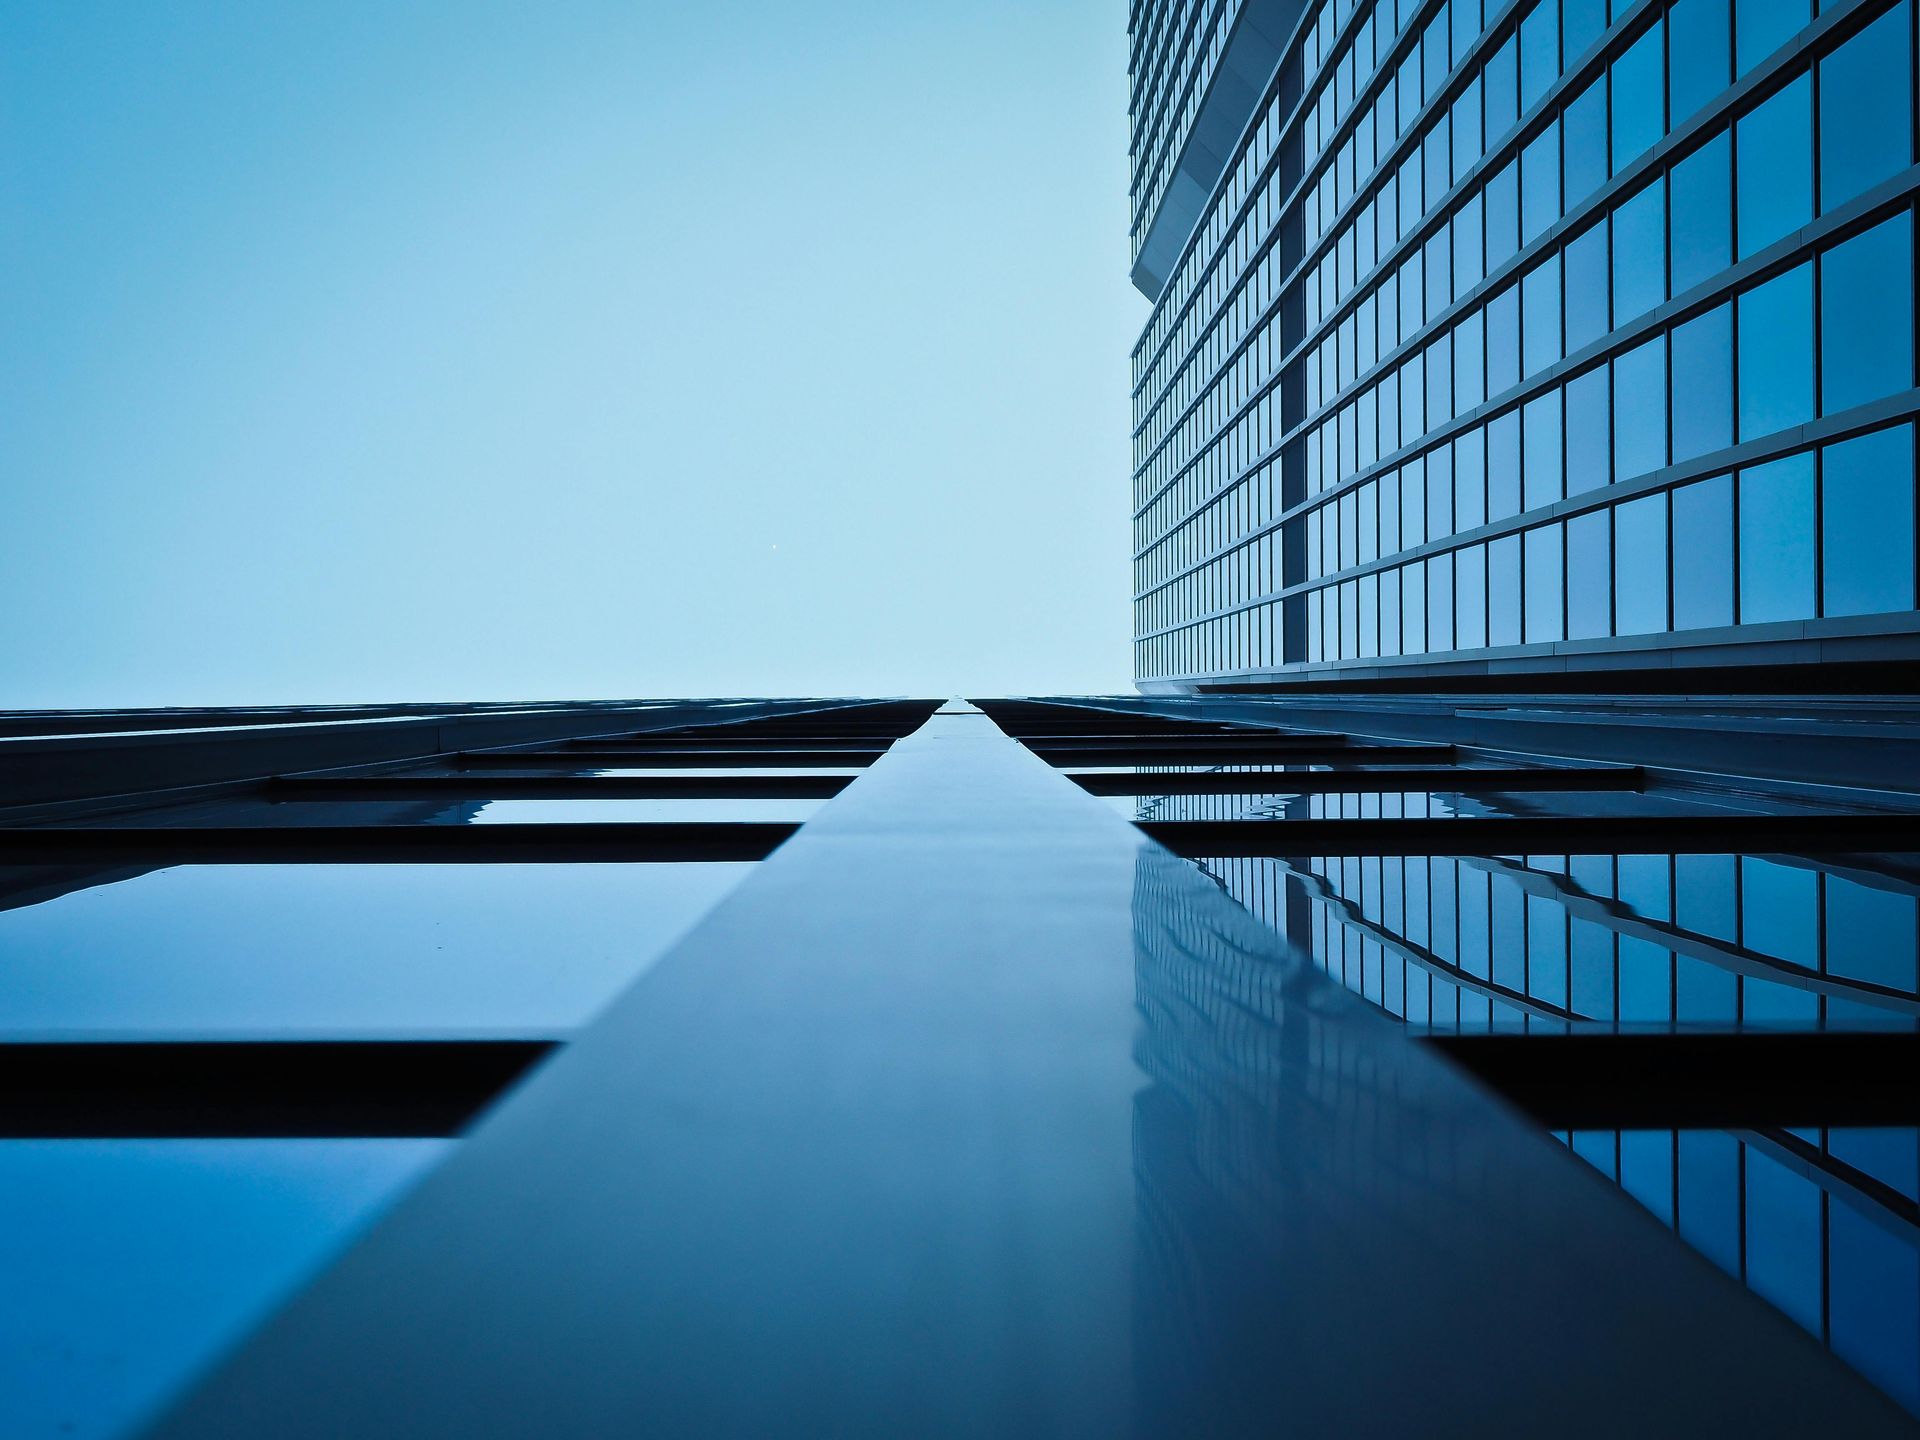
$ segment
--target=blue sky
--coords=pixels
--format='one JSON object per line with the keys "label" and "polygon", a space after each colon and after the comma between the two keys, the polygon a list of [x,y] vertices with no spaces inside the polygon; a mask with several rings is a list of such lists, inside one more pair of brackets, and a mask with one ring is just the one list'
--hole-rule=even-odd
{"label": "blue sky", "polygon": [[13,706],[760,693],[921,693],[1115,689],[1127,684],[1127,353],[1147,308],[1126,283],[1125,13],[1113,0],[684,5],[547,0],[539,3],[11,0],[0,12],[0,703]]}

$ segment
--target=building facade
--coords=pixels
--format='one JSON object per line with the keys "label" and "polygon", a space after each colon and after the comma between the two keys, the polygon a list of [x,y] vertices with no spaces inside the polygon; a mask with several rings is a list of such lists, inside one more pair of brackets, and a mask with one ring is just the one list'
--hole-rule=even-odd
{"label": "building facade", "polygon": [[1135,675],[1146,691],[1309,684],[1583,684],[1581,677],[1741,671],[1794,663],[1869,682],[1920,654],[1915,597],[1914,412],[1914,38],[1911,0],[1812,5],[1802,0],[1444,0],[1440,3],[1134,0],[1131,25],[1134,282],[1155,304],[1133,354]]}

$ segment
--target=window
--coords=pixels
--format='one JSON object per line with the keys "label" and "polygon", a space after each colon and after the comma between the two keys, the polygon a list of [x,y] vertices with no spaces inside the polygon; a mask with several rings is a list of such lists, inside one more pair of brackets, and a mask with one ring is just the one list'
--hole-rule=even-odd
{"label": "window", "polygon": [[1674,329],[1671,339],[1673,462],[1678,463],[1731,445],[1733,436],[1732,307],[1724,304]]}
{"label": "window", "polygon": [[1443,554],[1430,557],[1426,560],[1427,588],[1426,614],[1429,631],[1429,648],[1436,651],[1453,650],[1452,556]]}
{"label": "window", "polygon": [[1813,418],[1812,266],[1805,263],[1738,298],[1739,438],[1745,440],[1800,424]]}
{"label": "window", "polygon": [[1401,592],[1403,648],[1408,654],[1428,649],[1425,614],[1425,568],[1423,562],[1416,561],[1403,568]]}
{"label": "window", "polygon": [[1619,206],[1613,213],[1613,276],[1615,324],[1623,324],[1655,308],[1666,300],[1666,211],[1664,182],[1658,178]]}
{"label": "window", "polygon": [[1808,23],[1809,17],[1807,0],[1737,0],[1735,15],[1736,47],[1736,76],[1743,76],[1758,63],[1770,55]]}
{"label": "window", "polygon": [[1518,248],[1519,198],[1518,164],[1510,161],[1484,186],[1485,222],[1485,269],[1490,273],[1516,254]]}
{"label": "window", "polygon": [[1523,112],[1532,107],[1547,91],[1560,74],[1558,0],[1539,0],[1521,23],[1519,35],[1520,104]]}
{"label": "window", "polygon": [[1485,133],[1490,144],[1504,138],[1518,119],[1518,89],[1517,42],[1510,37],[1499,49],[1487,64],[1484,71],[1485,115]]}
{"label": "window", "polygon": [[1913,376],[1912,231],[1910,213],[1902,213],[1824,253],[1821,262],[1821,362],[1822,408],[1828,414],[1908,388]]}
{"label": "window", "polygon": [[1485,306],[1487,333],[1487,390],[1489,395],[1496,395],[1520,382],[1520,324],[1518,288],[1510,285]]}
{"label": "window", "polygon": [[1823,614],[1852,615],[1907,610],[1915,605],[1913,428],[1904,424],[1827,447],[1822,453],[1821,476]]}
{"label": "window", "polygon": [[1673,579],[1673,625],[1676,630],[1724,626],[1733,624],[1733,521],[1731,477],[1723,475],[1675,488],[1672,497]]}
{"label": "window", "polygon": [[1521,243],[1530,244],[1560,218],[1560,182],[1559,129],[1557,120],[1526,146],[1521,155]]}
{"label": "window", "polygon": [[1518,411],[1508,411],[1495,419],[1487,428],[1487,520],[1495,521],[1519,514],[1521,506],[1521,433],[1520,417]]}
{"label": "window", "polygon": [[1737,210],[1739,257],[1751,256],[1809,221],[1812,215],[1811,88],[1809,77],[1803,75],[1740,119],[1735,127],[1739,157]]}
{"label": "window", "polygon": [[1562,498],[1561,397],[1557,389],[1529,401],[1523,410],[1523,507],[1529,510]]}
{"label": "window", "polygon": [[1603,638],[1611,633],[1611,566],[1609,541],[1610,511],[1600,510],[1569,519],[1566,532],[1566,573],[1567,639]]}
{"label": "window", "polygon": [[1492,541],[1485,547],[1487,570],[1488,645],[1498,646],[1522,643],[1521,543],[1518,535],[1508,535]]}
{"label": "window", "polygon": [[1609,328],[1608,299],[1608,239],[1606,223],[1603,219],[1591,225],[1580,235],[1566,244],[1564,255],[1566,287],[1565,348],[1570,355],[1605,335]]}
{"label": "window", "polygon": [[1465,413],[1480,405],[1485,400],[1485,382],[1483,312],[1474,310],[1453,330],[1454,401],[1457,413]]}
{"label": "window", "polygon": [[1462,206],[1451,221],[1453,288],[1456,297],[1463,296],[1481,281],[1484,275],[1484,250],[1482,216],[1483,198],[1477,193]]}
{"label": "window", "polygon": [[1661,493],[1625,502],[1615,508],[1615,632],[1622,635],[1657,633],[1668,629],[1668,573],[1667,494]]}
{"label": "window", "polygon": [[1731,263],[1730,189],[1730,139],[1724,132],[1677,164],[1671,172],[1671,291],[1676,296],[1719,273]]}
{"label": "window", "polygon": [[1524,636],[1526,643],[1554,642],[1564,639],[1563,608],[1565,600],[1563,582],[1562,529],[1556,524],[1530,529],[1524,533],[1525,597]]}
{"label": "window", "polygon": [[1416,458],[1401,470],[1401,533],[1403,546],[1410,547],[1424,543],[1428,538],[1425,527],[1425,487],[1423,462]]}
{"label": "window", "polygon": [[1605,182],[1607,177],[1607,114],[1605,81],[1601,78],[1594,81],[1585,92],[1568,104],[1563,114],[1564,153],[1563,206],[1570,211]]}
{"label": "window", "polygon": [[1905,167],[1911,160],[1912,69],[1910,64],[1909,7],[1904,3],[1879,18],[1819,63],[1820,113],[1821,207],[1828,211]]}
{"label": "window", "polygon": [[1739,478],[1739,619],[1742,624],[1808,618],[1814,614],[1814,489],[1812,456],[1801,454],[1743,471]]}
{"label": "window", "polygon": [[1571,380],[1565,387],[1566,493],[1572,496],[1606,486],[1611,479],[1609,377],[1608,366],[1603,363]]}
{"label": "window", "polygon": [[1612,169],[1616,174],[1660,140],[1665,131],[1663,81],[1663,24],[1658,20],[1612,66]]}
{"label": "window", "polygon": [[1483,648],[1487,643],[1486,580],[1486,546],[1474,544],[1455,552],[1454,581],[1456,623],[1455,634],[1457,647],[1461,649]]}
{"label": "window", "polygon": [[1614,360],[1615,478],[1621,481],[1662,468],[1666,463],[1667,388],[1665,336],[1657,336]]}
{"label": "window", "polygon": [[1569,65],[1600,38],[1606,27],[1606,0],[1563,0],[1563,43],[1562,54]]}
{"label": "window", "polygon": [[1455,529],[1461,532],[1473,529],[1485,523],[1486,481],[1484,432],[1476,430],[1460,435],[1454,443],[1454,461]]}
{"label": "window", "polygon": [[1451,460],[1450,447],[1443,445],[1428,454],[1426,458],[1427,499],[1426,532],[1429,540],[1443,539],[1454,532],[1452,505]]}
{"label": "window", "polygon": [[1729,59],[1729,0],[1677,0],[1667,14],[1671,29],[1669,90],[1671,122],[1678,127],[1730,84]]}
{"label": "window", "polygon": [[1560,260],[1557,253],[1548,257],[1525,276],[1522,283],[1523,318],[1522,323],[1523,376],[1535,375],[1561,358],[1561,293]]}

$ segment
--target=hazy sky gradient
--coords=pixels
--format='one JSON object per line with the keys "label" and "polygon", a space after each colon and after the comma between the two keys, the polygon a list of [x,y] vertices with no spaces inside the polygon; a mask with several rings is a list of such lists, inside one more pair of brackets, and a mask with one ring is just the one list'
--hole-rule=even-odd
{"label": "hazy sky gradient", "polygon": [[1127,685],[1127,351],[1147,308],[1125,283],[1125,26],[1118,0],[686,4],[365,0],[142,4],[17,0],[0,8],[0,706],[768,693],[923,693],[1114,689]]}

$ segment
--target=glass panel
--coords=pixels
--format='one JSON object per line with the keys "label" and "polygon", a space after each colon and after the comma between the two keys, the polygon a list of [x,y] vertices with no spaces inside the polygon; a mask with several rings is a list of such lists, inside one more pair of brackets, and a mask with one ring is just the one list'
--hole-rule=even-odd
{"label": "glass panel", "polygon": [[1455,643],[1460,649],[1476,649],[1487,645],[1486,576],[1486,554],[1484,545],[1464,547],[1454,555]]}
{"label": "glass panel", "polygon": [[1904,2],[1868,26],[1820,62],[1820,182],[1822,210],[1829,210],[1903,169],[1911,160],[1912,77],[1908,5]]}
{"label": "glass panel", "polygon": [[1566,284],[1565,346],[1567,353],[1573,354],[1605,335],[1610,327],[1608,307],[1608,279],[1609,267],[1607,226],[1604,219],[1590,226],[1580,235],[1567,243],[1564,252]]}
{"label": "glass panel", "polygon": [[1553,390],[1528,402],[1523,411],[1523,488],[1525,508],[1529,510],[1562,498],[1561,399],[1559,390]]}
{"label": "glass panel", "polygon": [[1563,207],[1570,212],[1602,185],[1607,177],[1607,120],[1606,89],[1604,79],[1596,79],[1583,93],[1568,104],[1562,115],[1564,164],[1563,177]]}
{"label": "glass panel", "polygon": [[1667,604],[1668,550],[1666,494],[1659,494],[1625,502],[1615,508],[1615,629],[1621,635],[1661,632],[1668,628]]}
{"label": "glass panel", "polygon": [[1658,20],[1612,66],[1612,168],[1616,174],[1654,145],[1664,135],[1664,31]]}
{"label": "glass panel", "polygon": [[357,1033],[498,1031],[544,1036],[584,1023],[752,869],[750,863],[691,864],[285,865],[194,865],[163,869],[0,912],[0,990],[10,1031],[158,1031],[166,1034]]}
{"label": "glass panel", "polygon": [[1904,425],[1827,447],[1822,453],[1821,469],[1823,614],[1850,615],[1910,610],[1915,602],[1913,429]]}
{"label": "glass panel", "polygon": [[1678,163],[1671,172],[1671,292],[1677,296],[1719,273],[1731,263],[1731,141],[1725,132]]}
{"label": "glass panel", "polygon": [[1522,643],[1521,545],[1518,535],[1508,535],[1492,541],[1487,546],[1488,644],[1496,646]]}
{"label": "glass panel", "polygon": [[1676,127],[1690,118],[1700,107],[1730,85],[1729,0],[1677,0],[1667,14],[1671,31],[1669,91],[1672,121]]}
{"label": "glass panel", "polygon": [[1677,487],[1672,494],[1673,570],[1673,625],[1676,630],[1724,626],[1734,623],[1732,478],[1724,475]]}
{"label": "glass panel", "polygon": [[1567,627],[1569,639],[1599,638],[1611,634],[1611,560],[1609,542],[1609,512],[1605,509],[1574,517],[1567,522]]}
{"label": "glass panel", "polygon": [[1519,412],[1510,410],[1495,418],[1487,428],[1487,452],[1488,474],[1487,520],[1499,520],[1518,514],[1521,508],[1521,425]]}
{"label": "glass panel", "polygon": [[1740,476],[1739,557],[1740,623],[1808,618],[1814,614],[1814,553],[1813,457],[1802,454],[1743,471]]}
{"label": "glass panel", "polygon": [[1561,217],[1559,129],[1557,120],[1526,146],[1521,157],[1521,239],[1523,245],[1530,244]]}
{"label": "glass panel", "polygon": [[1562,357],[1561,334],[1561,282],[1559,257],[1557,253],[1546,258],[1525,276],[1523,282],[1523,374],[1533,376]]}
{"label": "glass panel", "polygon": [[1736,75],[1742,76],[1770,55],[1809,22],[1809,7],[1806,0],[1737,0],[1735,15],[1736,49]]}
{"label": "glass panel", "polygon": [[1559,20],[1557,0],[1539,0],[1527,14],[1520,27],[1520,82],[1522,111],[1530,109],[1549,89],[1560,73],[1559,50]]}
{"label": "glass panel", "polygon": [[1723,305],[1675,328],[1671,335],[1673,403],[1671,410],[1673,461],[1677,463],[1727,447],[1733,443],[1732,306]]}
{"label": "glass panel", "polygon": [[1666,463],[1667,386],[1665,336],[1659,335],[1614,360],[1615,466],[1617,480],[1625,480],[1662,468]]}
{"label": "glass panel", "polygon": [[1735,126],[1739,152],[1737,220],[1740,258],[1752,255],[1807,223],[1812,218],[1811,83],[1804,75],[1742,117]]}
{"label": "glass panel", "polygon": [[1812,265],[1804,264],[1739,297],[1739,431],[1742,441],[1795,426],[1813,418]]}
{"label": "glass panel", "polygon": [[1665,270],[1666,252],[1665,186],[1658,178],[1616,209],[1612,218],[1614,305],[1616,323],[1623,324],[1649,311],[1667,299]]}
{"label": "glass panel", "polygon": [[1566,490],[1569,495],[1579,494],[1608,485],[1611,478],[1610,459],[1611,433],[1608,367],[1604,363],[1571,380],[1565,388],[1566,466]]}
{"label": "glass panel", "polygon": [[1825,252],[1821,260],[1821,376],[1823,412],[1831,413],[1911,387],[1913,375],[1912,227],[1910,213],[1905,212]]}

